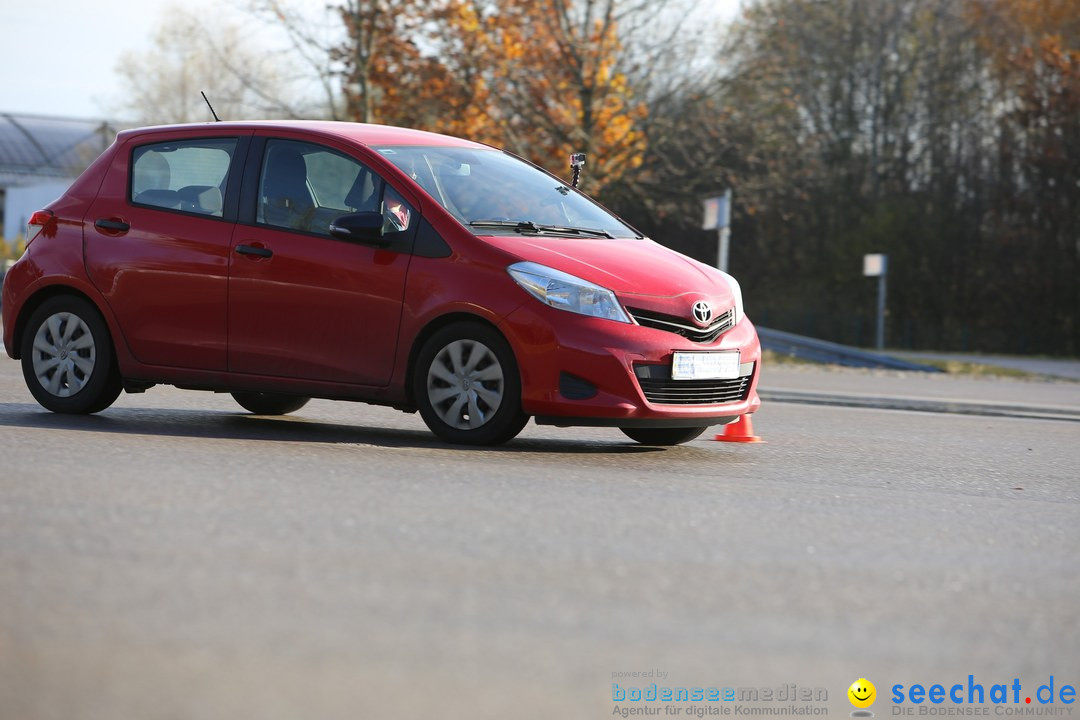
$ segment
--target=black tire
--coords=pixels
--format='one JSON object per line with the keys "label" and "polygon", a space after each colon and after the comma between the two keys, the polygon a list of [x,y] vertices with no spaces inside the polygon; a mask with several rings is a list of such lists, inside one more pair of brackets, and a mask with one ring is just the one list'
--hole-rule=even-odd
{"label": "black tire", "polygon": [[76,296],[64,295],[47,299],[28,319],[21,340],[21,360],[24,379],[32,395],[45,408],[56,413],[73,414],[90,414],[102,411],[114,402],[122,390],[122,384],[108,327],[96,307],[86,300]]}
{"label": "black tire", "polygon": [[424,421],[433,433],[447,442],[470,445],[497,445],[507,442],[520,432],[529,419],[521,409],[521,380],[512,350],[503,336],[491,327],[476,322],[460,322],[443,328],[430,337],[420,349],[413,372],[412,388],[414,400]]}
{"label": "black tire", "polygon": [[238,404],[253,414],[275,416],[287,414],[298,410],[308,403],[311,398],[272,393],[256,392],[234,392],[230,394]]}
{"label": "black tire", "polygon": [[676,428],[633,428],[625,427],[620,430],[630,438],[641,444],[656,446],[673,446],[688,442],[698,437],[708,428],[706,427]]}

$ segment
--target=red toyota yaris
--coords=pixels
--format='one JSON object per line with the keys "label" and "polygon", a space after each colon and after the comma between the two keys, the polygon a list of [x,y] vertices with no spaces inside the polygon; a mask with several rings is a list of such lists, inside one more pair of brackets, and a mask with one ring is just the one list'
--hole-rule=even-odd
{"label": "red toyota yaris", "polygon": [[645,444],[676,445],[758,409],[759,343],[734,278],[650,241],[565,182],[506,152],[461,139],[400,128],[332,122],[266,122],[170,126],[127,131],[77,179],[64,196],[30,218],[25,254],[8,273],[3,289],[4,345],[10,357],[20,359],[28,388],[42,406],[58,413],[93,413],[107,408],[123,390],[140,393],[158,382],[193,389],[231,392],[242,407],[261,415],[296,411],[311,397],[362,401],[419,412],[435,435],[454,443],[493,444],[513,439],[531,416],[540,424],[614,426]]}

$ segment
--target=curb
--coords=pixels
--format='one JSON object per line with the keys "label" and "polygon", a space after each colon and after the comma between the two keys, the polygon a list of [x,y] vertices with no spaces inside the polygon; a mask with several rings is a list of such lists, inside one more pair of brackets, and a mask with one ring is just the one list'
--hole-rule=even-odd
{"label": "curb", "polygon": [[773,402],[863,408],[970,415],[993,417],[1022,418],[1071,422],[1080,422],[1080,409],[1067,406],[1034,406],[988,401],[972,401],[957,399],[941,399],[868,395],[849,393],[826,393],[781,389],[759,389],[759,396],[764,400]]}

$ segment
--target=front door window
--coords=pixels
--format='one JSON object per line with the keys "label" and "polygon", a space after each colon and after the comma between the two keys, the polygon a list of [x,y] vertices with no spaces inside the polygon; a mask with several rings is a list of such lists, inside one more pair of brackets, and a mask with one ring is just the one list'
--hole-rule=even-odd
{"label": "front door window", "polygon": [[329,237],[329,226],[339,216],[358,212],[381,212],[385,218],[384,233],[407,231],[411,227],[415,214],[409,205],[373,171],[354,159],[327,147],[297,141],[273,139],[267,142],[260,181],[259,202],[256,217],[257,222],[273,227],[295,230]]}

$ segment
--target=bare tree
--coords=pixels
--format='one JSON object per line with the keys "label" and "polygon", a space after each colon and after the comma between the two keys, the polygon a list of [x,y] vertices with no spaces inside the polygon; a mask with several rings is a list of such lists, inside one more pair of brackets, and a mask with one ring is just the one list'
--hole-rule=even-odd
{"label": "bare tree", "polygon": [[144,52],[128,52],[121,56],[116,69],[122,85],[122,94],[117,103],[117,110],[125,120],[141,125],[212,120],[199,91],[205,91],[221,119],[242,119],[276,117],[298,117],[306,114],[303,108],[290,102],[281,70],[276,57],[260,50],[259,46],[246,40],[238,25],[220,22],[211,27],[189,12],[174,7],[163,19],[152,49]]}
{"label": "bare tree", "polygon": [[306,99],[300,107],[291,109],[291,114],[316,116],[334,120],[348,120],[356,118],[349,106],[348,92],[349,56],[342,52],[342,40],[347,34],[347,21],[344,16],[349,8],[361,5],[379,5],[382,0],[369,0],[368,4],[357,0],[345,0],[345,5],[324,4],[317,10],[310,5],[284,0],[249,0],[245,7],[248,14],[283,39],[283,47],[276,52],[281,59],[278,68],[287,67],[289,72],[278,71],[290,88],[299,89]]}

